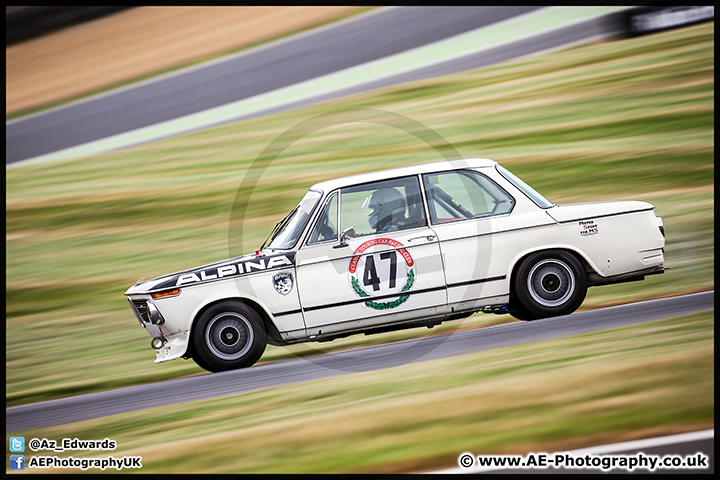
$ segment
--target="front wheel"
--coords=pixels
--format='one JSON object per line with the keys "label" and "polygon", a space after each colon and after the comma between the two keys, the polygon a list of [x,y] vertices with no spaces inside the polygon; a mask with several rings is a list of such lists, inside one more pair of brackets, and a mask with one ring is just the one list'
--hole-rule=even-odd
{"label": "front wheel", "polygon": [[514,278],[513,284],[517,313],[516,317],[525,320],[529,320],[569,314],[578,309],[584,300],[587,292],[587,276],[580,262],[571,254],[560,250],[537,252],[527,257],[520,265]]}
{"label": "front wheel", "polygon": [[199,366],[213,372],[229,370],[248,367],[257,362],[264,352],[267,339],[265,329],[262,321],[258,314],[251,308],[241,303],[233,302],[223,302],[209,308],[198,320],[192,335],[194,347],[193,358]]}

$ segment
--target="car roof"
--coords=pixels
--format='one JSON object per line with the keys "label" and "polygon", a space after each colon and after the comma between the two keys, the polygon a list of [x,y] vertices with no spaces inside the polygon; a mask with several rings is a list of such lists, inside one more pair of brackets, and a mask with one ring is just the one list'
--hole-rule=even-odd
{"label": "car roof", "polygon": [[472,158],[470,159],[460,159],[422,164],[365,173],[333,179],[317,183],[310,187],[311,190],[319,190],[323,192],[329,192],[338,188],[399,177],[450,170],[469,168],[494,167],[497,163],[496,161],[484,158]]}

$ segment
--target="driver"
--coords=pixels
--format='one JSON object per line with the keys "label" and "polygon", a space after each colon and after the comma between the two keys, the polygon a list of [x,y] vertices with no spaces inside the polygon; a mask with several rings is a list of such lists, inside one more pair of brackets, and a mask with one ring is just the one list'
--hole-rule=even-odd
{"label": "driver", "polygon": [[365,200],[362,208],[372,210],[368,217],[369,225],[379,233],[396,231],[404,227],[406,223],[405,213],[406,205],[403,195],[394,188],[381,188],[376,191]]}

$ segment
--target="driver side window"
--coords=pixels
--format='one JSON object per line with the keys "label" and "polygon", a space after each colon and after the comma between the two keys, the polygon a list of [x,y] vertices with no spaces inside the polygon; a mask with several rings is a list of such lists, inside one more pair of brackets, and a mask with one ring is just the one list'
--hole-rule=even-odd
{"label": "driver side window", "polygon": [[338,236],[337,222],[338,216],[338,195],[334,194],[331,199],[327,204],[312,232],[308,241],[308,245],[321,243],[332,240],[337,240]]}
{"label": "driver side window", "polygon": [[418,178],[411,176],[363,184],[344,188],[341,193],[341,228],[354,227],[357,236],[385,234],[397,231],[427,226]]}

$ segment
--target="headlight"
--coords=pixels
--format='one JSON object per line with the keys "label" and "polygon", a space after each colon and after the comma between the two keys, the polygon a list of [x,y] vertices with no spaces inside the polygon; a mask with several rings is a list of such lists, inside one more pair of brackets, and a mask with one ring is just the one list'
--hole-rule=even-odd
{"label": "headlight", "polygon": [[155,305],[151,301],[147,301],[147,308],[151,323],[155,325],[160,325],[165,323],[165,321],[161,314]]}

